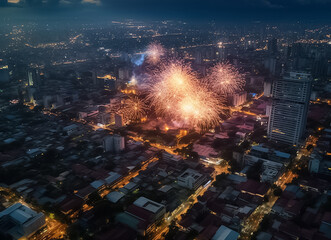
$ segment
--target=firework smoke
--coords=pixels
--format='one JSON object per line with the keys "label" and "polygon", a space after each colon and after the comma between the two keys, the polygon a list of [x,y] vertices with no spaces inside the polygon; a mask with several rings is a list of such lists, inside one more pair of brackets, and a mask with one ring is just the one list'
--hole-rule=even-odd
{"label": "firework smoke", "polygon": [[155,64],[159,62],[161,58],[165,53],[165,51],[162,45],[158,43],[154,42],[148,46],[146,53],[147,57],[147,61],[153,64]]}

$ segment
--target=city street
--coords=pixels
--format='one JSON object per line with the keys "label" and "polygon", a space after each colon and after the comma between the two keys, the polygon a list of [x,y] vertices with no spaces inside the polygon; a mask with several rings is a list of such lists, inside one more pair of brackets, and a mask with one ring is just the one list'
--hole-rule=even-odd
{"label": "city street", "polygon": [[[241,239],[250,239],[251,235],[256,231],[257,231],[260,223],[263,219],[265,215],[269,214],[273,206],[279,197],[274,196],[271,187],[266,194],[269,201],[264,203],[255,209],[255,211],[247,218],[242,227],[241,234]],[[283,190],[285,189],[287,184],[293,182],[291,181],[298,176],[293,172],[297,170],[300,165],[303,156],[309,156],[310,152],[307,151],[307,146],[311,144],[312,145],[316,144],[318,137],[309,136],[306,141],[305,146],[301,148],[294,159],[292,164],[292,168],[285,171],[278,179],[275,183],[278,186]]]}

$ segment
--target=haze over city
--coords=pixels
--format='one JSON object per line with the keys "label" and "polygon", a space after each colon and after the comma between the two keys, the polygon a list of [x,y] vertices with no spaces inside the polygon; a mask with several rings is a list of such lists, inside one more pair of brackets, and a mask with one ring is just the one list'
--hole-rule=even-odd
{"label": "haze over city", "polygon": [[191,240],[285,240],[290,239],[323,240],[331,239],[331,25],[331,1],[327,0],[176,0],[0,0],[0,240],[94,240]]}

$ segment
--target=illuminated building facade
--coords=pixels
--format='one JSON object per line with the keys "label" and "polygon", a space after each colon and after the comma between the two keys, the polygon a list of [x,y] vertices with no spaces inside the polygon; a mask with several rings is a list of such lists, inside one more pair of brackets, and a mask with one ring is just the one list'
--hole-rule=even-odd
{"label": "illuminated building facade", "polygon": [[293,145],[297,145],[305,130],[311,89],[311,75],[306,73],[290,72],[289,74],[274,82],[273,91],[273,100],[271,114],[268,127],[268,136],[270,140]]}

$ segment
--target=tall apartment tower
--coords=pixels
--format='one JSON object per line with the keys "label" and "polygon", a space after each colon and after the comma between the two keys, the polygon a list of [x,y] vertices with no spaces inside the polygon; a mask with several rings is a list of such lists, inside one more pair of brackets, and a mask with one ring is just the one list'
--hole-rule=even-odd
{"label": "tall apartment tower", "polygon": [[308,108],[311,90],[312,79],[310,74],[299,72],[290,72],[281,79],[274,81],[273,91],[272,89],[273,96],[273,100],[271,114],[268,127],[268,136],[270,140],[293,145],[297,145],[305,131],[306,125]]}

